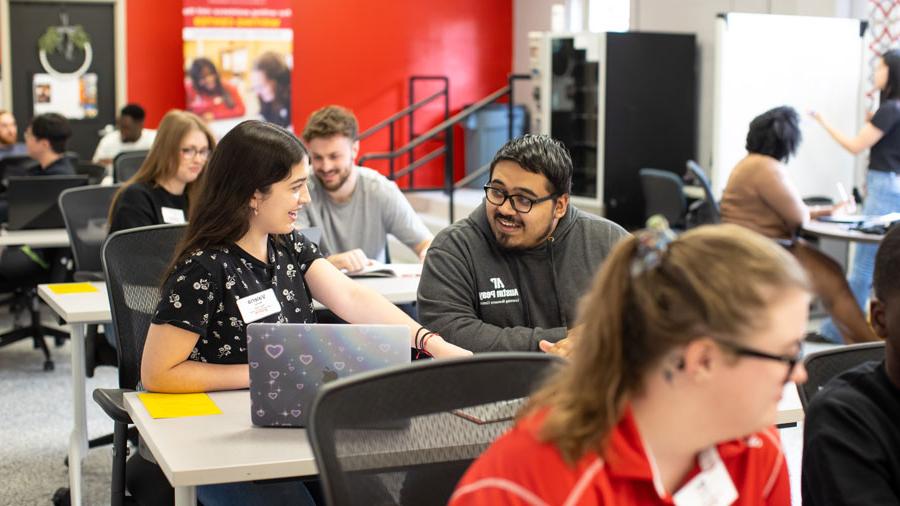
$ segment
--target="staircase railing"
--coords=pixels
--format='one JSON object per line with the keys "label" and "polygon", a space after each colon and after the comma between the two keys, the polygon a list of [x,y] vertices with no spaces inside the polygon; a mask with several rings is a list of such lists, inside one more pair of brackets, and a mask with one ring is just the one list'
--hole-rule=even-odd
{"label": "staircase railing", "polygon": [[[453,177],[454,155],[454,127],[472,115],[506,96],[508,109],[508,140],[513,137],[514,83],[519,80],[531,79],[529,74],[510,74],[507,85],[449,117],[449,104],[448,79],[443,76],[413,76],[410,80],[410,105],[404,109],[368,129],[360,135],[361,139],[367,137],[384,128],[389,128],[389,151],[370,153],[360,156],[359,165],[371,160],[388,160],[390,169],[389,178],[396,179],[410,174],[410,186],[404,191],[427,191],[442,190],[448,194],[450,223],[454,222],[454,192],[462,184],[454,184]],[[440,97],[444,98],[445,109],[444,120],[424,133],[416,135],[414,131],[413,113],[417,110]],[[444,161],[444,181],[440,187],[416,188],[412,180],[412,176],[416,170],[442,156]],[[444,89],[418,102],[414,101],[414,83],[423,80],[441,80],[445,85]],[[410,139],[406,145],[395,148],[395,123],[408,115],[410,123]],[[415,149],[432,140],[442,140],[444,144],[416,159]],[[399,170],[395,166],[395,161],[403,156],[407,157],[407,165]],[[470,182],[476,178],[475,173],[471,173],[459,182]],[[479,176],[488,170],[488,165],[476,170]]]}

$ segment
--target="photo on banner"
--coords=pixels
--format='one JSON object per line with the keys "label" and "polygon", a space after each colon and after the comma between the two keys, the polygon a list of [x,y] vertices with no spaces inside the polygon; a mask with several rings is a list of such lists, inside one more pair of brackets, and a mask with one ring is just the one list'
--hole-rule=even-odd
{"label": "photo on banner", "polygon": [[262,119],[290,129],[292,125],[291,102],[291,71],[293,67],[293,44],[292,11],[289,0],[236,0],[225,3],[220,0],[183,0],[184,82],[186,97],[186,109],[203,118],[218,138],[246,119]]}

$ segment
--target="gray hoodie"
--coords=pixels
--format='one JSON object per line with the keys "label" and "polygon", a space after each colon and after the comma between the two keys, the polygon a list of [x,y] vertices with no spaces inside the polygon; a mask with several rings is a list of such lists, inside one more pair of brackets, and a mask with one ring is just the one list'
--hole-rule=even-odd
{"label": "gray hoodie", "polygon": [[531,250],[505,250],[498,245],[487,220],[483,202],[469,217],[451,225],[439,233],[428,250],[418,290],[418,307],[420,322],[452,343],[473,351],[537,351],[539,340],[559,341],[576,322],[579,299],[588,288],[596,271],[615,243],[629,233],[611,221],[581,211],[570,205],[551,237],[541,245]]}

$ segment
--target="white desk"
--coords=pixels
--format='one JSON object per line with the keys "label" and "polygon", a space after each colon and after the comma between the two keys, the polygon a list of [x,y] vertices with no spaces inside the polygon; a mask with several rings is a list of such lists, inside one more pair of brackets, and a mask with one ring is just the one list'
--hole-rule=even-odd
{"label": "white desk", "polygon": [[776,419],[776,425],[780,426],[785,425],[791,426],[803,421],[804,417],[804,413],[797,389],[796,385],[792,382],[788,382],[784,388],[782,398],[778,406],[778,411]]}
{"label": "white desk", "polygon": [[178,506],[196,504],[196,485],[316,475],[318,473],[305,429],[269,428],[253,427],[250,417],[250,398],[247,390],[236,391],[211,393],[210,396],[223,413],[219,415],[166,419],[152,419],[135,392],[125,395],[126,408],[139,431],[175,491],[175,501]]}
{"label": "white desk", "polygon": [[[316,475],[317,468],[306,430],[296,429],[254,427],[250,419],[250,402],[248,390],[210,393],[210,397],[222,411],[222,415],[161,419],[152,419],[136,393],[125,394],[126,408],[139,431],[175,491],[176,506],[196,505],[196,487],[200,485]],[[509,422],[477,426],[479,432],[466,441],[451,434],[434,442],[438,454],[446,457],[448,448],[460,452],[459,458],[473,458],[508,428]],[[795,424],[803,420],[803,413],[795,386],[788,382],[778,409],[777,424]],[[404,438],[399,436],[394,457],[411,463],[429,461],[425,456],[430,449],[417,445],[403,446]],[[372,446],[361,441],[359,458],[362,469],[370,467],[364,451]],[[453,417],[461,426],[470,423],[461,418]],[[468,434],[472,432],[470,426],[465,428]]]}
{"label": "white desk", "polygon": [[853,230],[849,230],[851,225],[838,223],[826,222],[815,220],[811,220],[808,224],[803,227],[804,231],[817,236],[843,240],[848,241],[853,241],[865,243],[877,243],[881,241],[884,236],[876,234],[868,234]]}
{"label": "white desk", "polygon": [[[85,362],[85,347],[84,338],[88,324],[102,324],[111,322],[111,315],[105,283],[90,283],[99,290],[96,292],[60,295],[53,292],[45,285],[39,285],[38,294],[56,313],[72,327],[71,337],[72,351],[72,380],[74,411],[73,427],[68,451],[71,501],[73,506],[81,505],[82,476],[81,463],[88,450],[87,425],[86,419]],[[377,291],[394,304],[410,303],[416,300],[419,277],[399,277],[395,278],[361,278],[355,280]],[[316,301],[314,306],[319,309],[325,308]]]}
{"label": "white desk", "polygon": [[0,231],[0,246],[16,246],[27,245],[33,248],[45,248],[66,247],[70,246],[69,237],[65,228],[59,229],[45,229],[9,231],[4,229]]}
{"label": "white desk", "polygon": [[111,320],[105,283],[91,283],[97,290],[96,292],[67,294],[56,294],[45,285],[38,285],[38,294],[56,313],[71,326],[71,359],[74,417],[68,451],[69,481],[72,506],[82,505],[82,474],[81,469],[82,461],[88,450],[88,443],[86,413],[85,368],[85,338],[87,324],[106,323]]}

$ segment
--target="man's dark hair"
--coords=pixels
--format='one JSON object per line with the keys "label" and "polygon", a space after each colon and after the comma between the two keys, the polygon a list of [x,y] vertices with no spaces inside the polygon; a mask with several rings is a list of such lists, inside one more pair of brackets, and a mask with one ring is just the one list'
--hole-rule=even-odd
{"label": "man's dark hair", "polygon": [[750,153],[766,155],[774,158],[782,162],[786,162],[794,154],[802,139],[797,112],[791,106],[782,106],[771,109],[751,120],[746,140],[746,150]]}
{"label": "man's dark hair", "polygon": [[492,178],[495,166],[502,161],[510,161],[516,163],[526,171],[544,175],[551,184],[550,193],[563,194],[570,193],[571,189],[573,167],[571,157],[567,148],[559,141],[545,135],[528,134],[511,140],[502,146],[493,159],[490,166],[490,178]]}
{"label": "man's dark hair", "polygon": [[66,118],[56,113],[46,113],[34,117],[29,125],[32,135],[37,139],[46,139],[55,153],[61,154],[65,152],[67,140],[72,134],[71,126]]}
{"label": "man's dark hair", "polygon": [[883,302],[900,294],[900,224],[894,224],[889,230],[881,242],[876,255],[873,278],[873,288],[876,297]]}
{"label": "man's dark hair", "polygon": [[138,122],[143,122],[146,116],[145,111],[140,105],[132,103],[126,105],[122,108],[120,112],[120,116],[129,116],[134,120]]}

